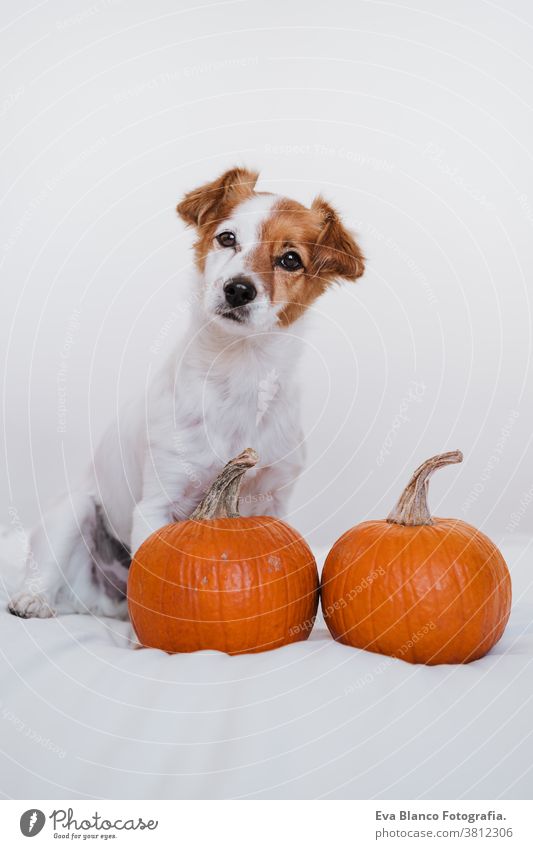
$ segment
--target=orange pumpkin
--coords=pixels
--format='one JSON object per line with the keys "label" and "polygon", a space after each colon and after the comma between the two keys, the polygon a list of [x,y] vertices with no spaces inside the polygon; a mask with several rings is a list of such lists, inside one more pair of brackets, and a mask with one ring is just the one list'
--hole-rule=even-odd
{"label": "orange pumpkin", "polygon": [[321,593],[325,621],[333,637],[344,644],[398,658],[414,663],[436,664],[469,662],[484,656],[501,637],[509,617],[511,604],[511,583],[509,573],[501,552],[483,533],[459,519],[431,518],[427,501],[428,479],[435,470],[445,465],[462,461],[462,452],[452,451],[429,459],[416,470],[395,508],[385,521],[367,521],[351,529],[336,542],[327,557],[323,571]]}
{"label": "orange pumpkin", "polygon": [[130,617],[139,640],[144,646],[162,649],[168,652],[188,652],[205,649],[215,649],[231,654],[264,651],[307,638],[313,626],[318,604],[318,572],[312,552],[298,532],[279,519],[265,516],[240,517],[237,508],[241,478],[258,460],[255,450],[248,449],[227,464],[201,503],[188,520],[171,524],[152,534],[141,546],[133,558],[128,581],[128,601]]}

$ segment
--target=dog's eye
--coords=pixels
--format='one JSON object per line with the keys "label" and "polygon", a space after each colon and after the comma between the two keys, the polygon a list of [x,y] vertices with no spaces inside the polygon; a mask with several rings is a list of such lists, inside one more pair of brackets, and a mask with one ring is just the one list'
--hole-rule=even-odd
{"label": "dog's eye", "polygon": [[288,251],[280,257],[279,261],[279,265],[286,270],[290,271],[294,271],[304,267],[300,255],[295,251]]}
{"label": "dog's eye", "polygon": [[219,245],[225,248],[234,247],[236,246],[236,237],[234,233],[230,231],[224,231],[217,235],[216,239]]}

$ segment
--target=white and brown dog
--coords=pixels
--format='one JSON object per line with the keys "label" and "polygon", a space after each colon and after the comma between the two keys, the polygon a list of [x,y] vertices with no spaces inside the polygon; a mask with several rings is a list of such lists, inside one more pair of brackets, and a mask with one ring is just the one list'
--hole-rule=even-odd
{"label": "white and brown dog", "polygon": [[[187,518],[225,462],[249,444],[259,451],[260,466],[249,474],[243,489],[243,513],[284,516],[286,501],[304,458],[299,418],[298,386],[294,377],[297,337],[295,323],[300,323],[307,309],[337,278],[356,280],[364,271],[363,254],[330,205],[319,196],[308,209],[292,199],[254,190],[258,175],[245,169],[232,169],[214,181],[188,193],[176,208],[183,221],[196,229],[195,256],[198,289],[189,333],[143,398],[125,410],[99,443],[83,490],[70,494],[48,513],[32,535],[23,587],[9,602],[11,613],[23,617],[46,617],[65,612],[89,612],[106,615],[124,615],[127,610],[124,595],[130,556],[151,532],[173,520]],[[266,382],[267,404],[258,404],[258,388]],[[274,375],[275,386],[268,388],[268,376]]]}

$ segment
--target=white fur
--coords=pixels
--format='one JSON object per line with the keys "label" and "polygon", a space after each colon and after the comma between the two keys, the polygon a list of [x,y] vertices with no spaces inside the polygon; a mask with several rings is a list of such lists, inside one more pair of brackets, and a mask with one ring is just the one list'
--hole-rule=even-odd
{"label": "white fur", "polygon": [[223,283],[244,271],[247,254],[256,246],[260,225],[278,198],[274,196],[260,196],[241,204],[232,218],[217,230],[232,229],[238,234],[239,249],[235,251],[214,245],[207,259],[205,272],[197,281],[201,291],[187,335],[151,385],[147,396],[126,407],[101,441],[80,492],[70,494],[46,516],[30,538],[30,549],[23,586],[8,604],[12,612],[21,616],[47,617],[57,612],[91,612],[107,615],[125,615],[125,599],[109,597],[94,580],[95,569],[105,568],[113,577],[126,569],[117,561],[107,563],[98,548],[99,509],[111,534],[134,552],[151,532],[175,519],[187,518],[226,461],[249,445],[258,451],[261,463],[245,476],[241,502],[242,514],[284,515],[290,490],[303,462],[302,436],[298,420],[299,404],[294,365],[301,346],[298,339],[302,318],[288,330],[275,325],[280,305],[272,305],[259,277],[253,279],[258,292],[245,323],[239,324],[216,314],[216,309],[224,301]]}
{"label": "white fur", "polygon": [[[251,252],[257,247],[259,230],[263,221],[268,217],[279,198],[275,195],[259,195],[241,203],[234,212],[233,216],[220,223],[217,229],[218,234],[228,229],[236,234],[238,242],[238,250],[234,251],[215,245],[207,257],[204,275],[206,284],[205,288],[204,305],[207,313],[215,314],[215,309],[224,302],[223,286],[228,279],[244,274],[251,279],[257,289],[257,296],[249,306],[250,318],[246,325],[234,327],[234,332],[247,335],[251,332],[270,328],[275,325],[282,305],[273,305],[265,290],[264,285],[259,275],[253,273],[247,266],[247,260]],[[227,319],[217,318],[223,325],[227,325]]]}

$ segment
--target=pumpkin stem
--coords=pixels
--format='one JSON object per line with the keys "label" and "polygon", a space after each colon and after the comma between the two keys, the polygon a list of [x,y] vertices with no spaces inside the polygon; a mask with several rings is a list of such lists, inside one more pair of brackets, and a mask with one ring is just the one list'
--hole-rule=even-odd
{"label": "pumpkin stem", "polygon": [[429,525],[433,524],[427,500],[429,479],[435,470],[448,465],[462,462],[463,456],[461,451],[457,450],[437,455],[427,460],[417,468],[396,505],[387,518],[386,522],[410,526]]}
{"label": "pumpkin stem", "polygon": [[239,494],[242,478],[246,471],[257,463],[259,458],[257,452],[251,448],[247,448],[240,454],[228,462],[213,483],[200,503],[189,518],[195,520],[201,520],[219,518],[239,518],[238,506]]}

